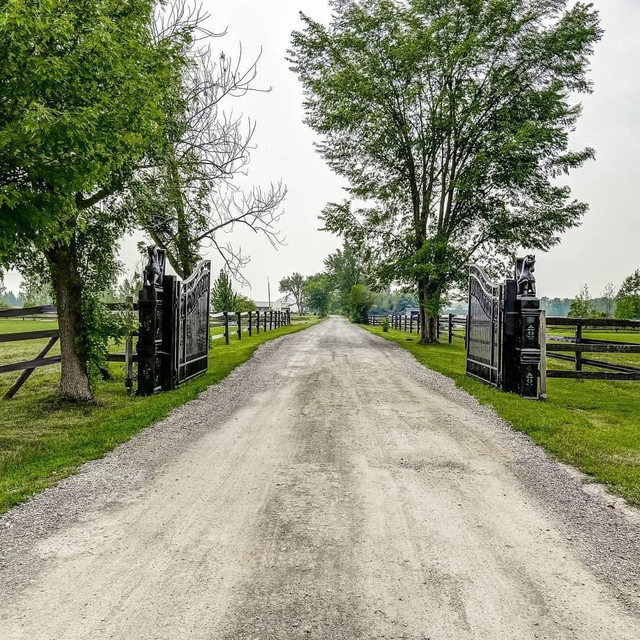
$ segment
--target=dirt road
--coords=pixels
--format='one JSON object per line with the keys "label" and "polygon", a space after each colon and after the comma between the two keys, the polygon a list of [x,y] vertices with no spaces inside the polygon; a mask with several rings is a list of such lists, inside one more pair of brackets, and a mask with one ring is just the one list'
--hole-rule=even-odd
{"label": "dirt road", "polygon": [[[78,475],[0,520],[0,637],[4,640],[148,639],[277,640],[301,638],[354,639],[639,639],[640,619],[633,613],[637,560],[639,523],[604,496],[588,494],[574,477],[440,376],[422,368],[403,350],[335,317],[318,326],[268,345],[224,382],[101,461],[87,465]],[[625,584],[617,593],[609,583]]]}

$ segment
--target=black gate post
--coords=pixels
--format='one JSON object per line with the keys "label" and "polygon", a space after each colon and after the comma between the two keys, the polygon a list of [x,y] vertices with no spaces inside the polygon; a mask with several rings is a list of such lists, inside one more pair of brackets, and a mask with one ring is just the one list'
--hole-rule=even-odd
{"label": "black gate post", "polygon": [[248,314],[248,336],[251,337],[252,337],[252,324],[253,318],[252,311],[249,311]]}
{"label": "black gate post", "polygon": [[273,328],[273,310],[270,310],[269,315],[269,330],[270,332]]}
{"label": "black gate post", "polygon": [[139,335],[137,344],[138,364],[138,395],[152,395],[162,389],[162,359],[161,355],[163,344],[163,312],[165,253],[154,246],[148,247],[149,261],[144,270],[143,277],[143,286],[139,293]]}
{"label": "black gate post", "polygon": [[162,363],[161,382],[163,391],[173,390],[178,385],[178,333],[176,329],[180,320],[179,305],[179,290],[180,284],[176,276],[165,275],[163,285],[163,327],[162,331],[163,339],[161,359]]}
{"label": "black gate post", "polygon": [[241,312],[236,312],[237,322],[237,336],[240,341],[242,337],[242,327],[241,323],[242,321],[241,316]]}
{"label": "black gate post", "polygon": [[453,340],[453,314],[448,314],[448,340],[449,344],[452,344]]}
{"label": "black gate post", "polygon": [[264,311],[263,314],[263,329],[266,334],[267,331],[267,311]]}
{"label": "black gate post", "polygon": [[256,312],[256,334],[259,335],[260,333],[260,312],[258,309]]}
{"label": "black gate post", "polygon": [[226,310],[224,313],[223,311],[224,317],[224,333],[226,345],[229,345],[230,341],[229,332],[229,314]]}
{"label": "black gate post", "polygon": [[503,387],[505,391],[515,392],[524,397],[535,399],[539,398],[538,387],[540,376],[541,347],[540,340],[540,301],[536,295],[535,279],[533,275],[535,264],[535,257],[530,255],[516,260],[515,279],[507,281],[505,300],[505,326],[503,346]]}
{"label": "black gate post", "polygon": [[507,392],[519,393],[519,357],[516,349],[517,345],[517,336],[519,324],[519,307],[517,299],[517,292],[516,281],[509,278],[501,288],[502,328],[502,370],[498,387]]}

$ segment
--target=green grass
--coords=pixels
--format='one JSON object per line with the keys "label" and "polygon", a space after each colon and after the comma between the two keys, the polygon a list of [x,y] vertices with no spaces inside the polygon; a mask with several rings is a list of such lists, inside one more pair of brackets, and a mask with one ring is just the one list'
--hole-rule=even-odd
{"label": "green grass", "polygon": [[[124,387],[122,365],[109,365],[115,379],[110,382],[100,382],[96,389],[97,406],[56,405],[55,396],[58,374],[56,366],[38,369],[12,401],[0,400],[0,513],[74,472],[82,463],[100,457],[144,428],[165,417],[175,408],[193,399],[208,386],[218,383],[234,369],[250,358],[261,344],[279,336],[297,332],[317,323],[318,319],[309,319],[305,322],[247,338],[245,334],[240,342],[233,333],[228,347],[223,340],[214,340],[210,353],[210,365],[207,373],[173,391],[145,398],[127,394]],[[14,359],[16,347],[25,360],[32,351],[38,352],[47,341],[41,340],[0,345],[0,359]],[[2,333],[36,330],[56,327],[51,321],[4,321],[0,327]],[[0,375],[0,397],[6,390],[20,373]]]}
{"label": "green grass", "polygon": [[[454,344],[419,345],[416,336],[393,330],[383,334],[381,327],[363,327],[375,334],[395,342],[412,353],[420,363],[451,378],[461,388],[473,395],[482,403],[490,406],[516,429],[527,434],[559,459],[573,465],[599,482],[606,484],[615,493],[622,496],[631,504],[640,505],[640,382],[583,381],[548,379],[548,400],[544,402],[526,400],[514,395],[501,392],[465,375],[466,358],[463,341],[454,339]],[[638,335],[608,335],[602,339],[638,341]],[[564,363],[554,360],[548,362],[549,368],[561,368]],[[609,354],[593,354],[596,359],[610,359]],[[640,366],[635,355],[634,366]],[[598,337],[595,333],[586,337]]]}

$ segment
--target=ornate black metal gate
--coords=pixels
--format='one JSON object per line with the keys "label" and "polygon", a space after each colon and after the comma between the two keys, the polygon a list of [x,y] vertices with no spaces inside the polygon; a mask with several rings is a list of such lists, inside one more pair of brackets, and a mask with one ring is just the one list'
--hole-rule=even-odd
{"label": "ornate black metal gate", "polygon": [[180,282],[175,276],[165,275],[165,253],[155,247],[149,247],[149,262],[145,268],[143,286],[139,296],[139,308],[140,318],[138,346],[138,395],[148,395],[172,389],[181,383],[207,371],[208,366],[210,285],[211,265],[209,261],[199,263],[190,279]]}
{"label": "ornate black metal gate", "polygon": [[473,264],[470,268],[469,283],[469,294],[467,340],[467,373],[495,386],[500,386],[502,377],[502,344],[503,334],[502,330],[503,322],[502,285],[491,282],[485,271]]}
{"label": "ornate black metal gate", "polygon": [[530,255],[516,260],[514,277],[501,284],[493,283],[482,269],[475,265],[470,266],[468,315],[467,322],[467,373],[505,391],[513,392],[528,398],[537,398],[541,352],[540,341],[540,302],[536,295],[534,272],[535,257]]}
{"label": "ornate black metal gate", "polygon": [[190,278],[178,284],[178,338],[176,342],[177,352],[177,383],[183,382],[206,371],[208,367],[210,296],[210,285],[211,263],[203,260],[198,266]]}

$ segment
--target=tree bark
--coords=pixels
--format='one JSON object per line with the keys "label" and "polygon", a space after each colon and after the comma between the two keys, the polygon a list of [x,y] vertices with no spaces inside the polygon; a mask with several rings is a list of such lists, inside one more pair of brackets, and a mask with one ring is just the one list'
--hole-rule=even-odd
{"label": "tree bark", "polygon": [[64,399],[80,402],[93,401],[93,396],[89,381],[86,357],[81,351],[82,329],[82,301],[83,283],[79,270],[73,242],[67,246],[56,245],[46,253],[51,273],[51,278],[57,305],[61,355],[61,374],[59,392]]}
{"label": "tree bark", "polygon": [[418,294],[420,310],[419,322],[420,324],[420,343],[427,344],[437,342],[437,328],[438,316],[433,313],[432,308],[435,301],[434,299],[436,294],[434,285],[427,279],[421,279],[418,283]]}

